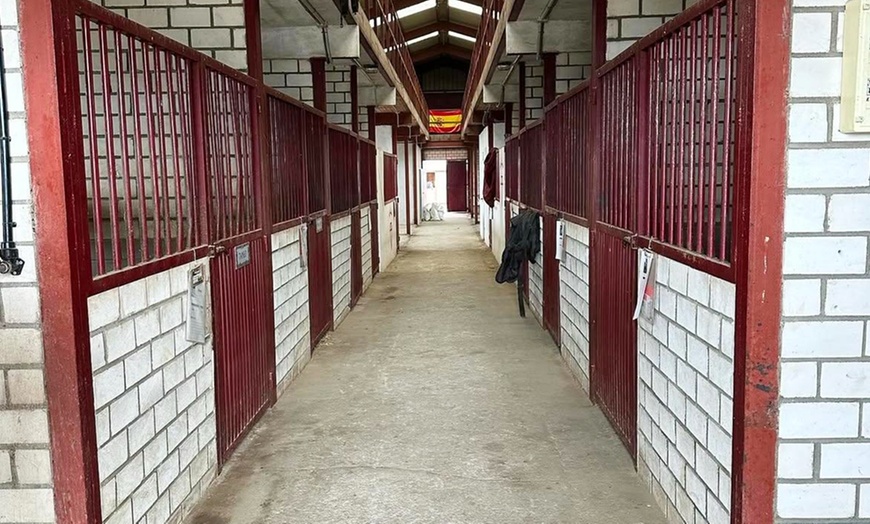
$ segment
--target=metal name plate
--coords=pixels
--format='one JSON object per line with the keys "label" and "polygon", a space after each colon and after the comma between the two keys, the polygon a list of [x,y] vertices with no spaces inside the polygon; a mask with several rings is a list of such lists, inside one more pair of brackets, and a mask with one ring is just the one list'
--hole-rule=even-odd
{"label": "metal name plate", "polygon": [[247,265],[251,262],[250,243],[246,243],[238,246],[235,249],[235,266],[237,270]]}

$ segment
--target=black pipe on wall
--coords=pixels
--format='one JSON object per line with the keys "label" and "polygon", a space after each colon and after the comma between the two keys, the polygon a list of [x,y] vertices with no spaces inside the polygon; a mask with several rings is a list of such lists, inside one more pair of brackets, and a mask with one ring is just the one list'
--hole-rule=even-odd
{"label": "black pipe on wall", "polygon": [[0,241],[0,274],[11,274],[16,276],[21,274],[25,263],[20,257],[14,238],[14,229],[16,225],[12,216],[11,163],[8,103],[2,37],[0,37],[0,201],[2,201],[2,210],[0,210],[0,226],[2,226],[2,241]]}

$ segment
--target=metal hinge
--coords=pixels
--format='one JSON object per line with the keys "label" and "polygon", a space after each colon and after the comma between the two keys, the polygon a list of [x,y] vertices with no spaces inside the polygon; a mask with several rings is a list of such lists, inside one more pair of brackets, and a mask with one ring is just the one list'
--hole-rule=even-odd
{"label": "metal hinge", "polygon": [[209,245],[208,248],[209,257],[213,258],[217,256],[226,252],[226,247],[218,245]]}

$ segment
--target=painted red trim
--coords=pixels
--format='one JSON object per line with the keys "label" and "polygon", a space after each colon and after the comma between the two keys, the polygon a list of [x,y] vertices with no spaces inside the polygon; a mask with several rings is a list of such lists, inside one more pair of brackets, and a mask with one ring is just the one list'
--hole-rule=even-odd
{"label": "painted red trim", "polygon": [[272,232],[275,233],[296,227],[300,225],[306,221],[305,217],[300,217],[280,223],[273,224]]}
{"label": "painted red trim", "polygon": [[18,4],[24,76],[24,90],[29,131],[29,147],[35,212],[40,226],[35,231],[38,258],[36,266],[39,277],[46,385],[51,446],[55,513],[57,522],[82,524],[102,521],[100,498],[87,299],[91,268],[87,224],[87,197],[85,186],[75,20],[72,3],[49,0],[20,0]]}
{"label": "painted red trim", "polygon": [[505,113],[504,119],[505,129],[505,137],[510,136],[512,133],[513,104],[514,103],[509,102],[505,104],[504,114]]}
{"label": "painted red trim", "polygon": [[738,103],[736,147],[736,202],[744,203],[735,212],[734,222],[735,240],[734,260],[737,278],[737,303],[735,333],[735,383],[732,479],[732,523],[737,524],[773,524],[775,517],[776,457],[779,392],[778,374],[780,347],[782,303],[782,258],[787,131],[787,96],[790,56],[791,3],[787,0],[738,0],[740,61],[738,74]]}
{"label": "painted red trim", "polygon": [[544,70],[543,83],[543,102],[545,106],[555,100],[556,96],[556,54],[552,53],[543,54],[543,66]]}
{"label": "painted red trim", "polygon": [[420,180],[420,175],[418,167],[417,150],[416,140],[412,147],[412,161],[413,169],[412,173],[413,177],[414,195],[414,224],[419,226],[420,188],[419,190]]}
{"label": "painted red trim", "polygon": [[404,140],[404,154],[405,176],[405,199],[406,231],[406,235],[411,235],[411,212],[410,189],[410,159],[408,145],[408,141]]}
{"label": "painted red trim", "polygon": [[326,114],[326,87],[325,58],[321,57],[314,57],[310,59],[314,94],[314,107],[318,110]]}
{"label": "painted red trim", "polygon": [[94,279],[88,290],[90,296],[96,295],[103,292],[153,275],[190,262],[208,255],[208,250],[204,245],[197,248],[180,253],[121,271],[107,274]]}

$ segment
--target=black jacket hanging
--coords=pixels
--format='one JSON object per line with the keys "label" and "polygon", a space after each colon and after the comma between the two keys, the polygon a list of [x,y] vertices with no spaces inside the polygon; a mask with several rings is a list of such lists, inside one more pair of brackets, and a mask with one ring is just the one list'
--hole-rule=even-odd
{"label": "black jacket hanging", "polygon": [[523,262],[537,263],[536,259],[541,250],[540,233],[540,214],[527,208],[511,219],[510,231],[503,254],[501,264],[496,275],[497,283],[516,282],[520,276]]}

